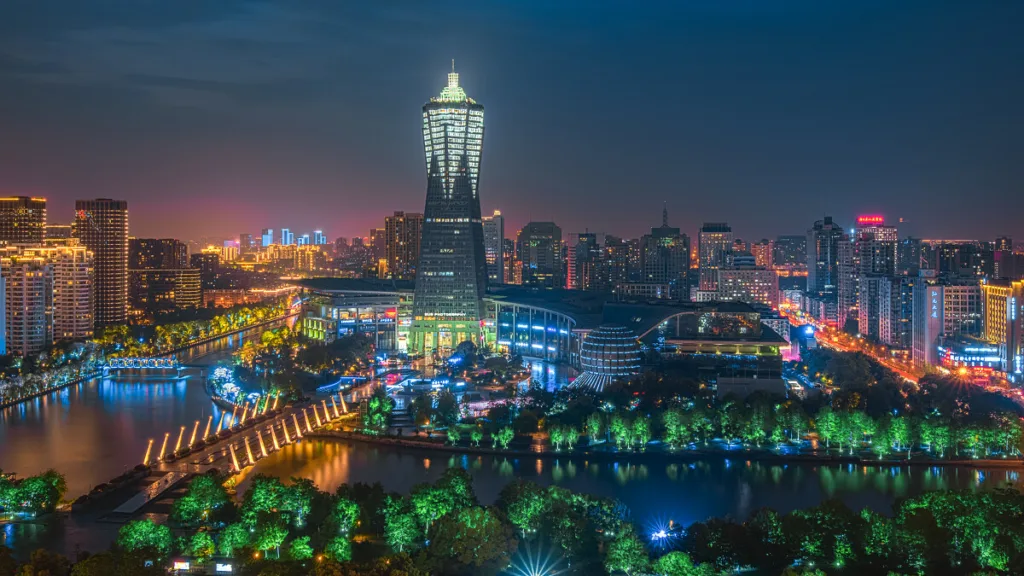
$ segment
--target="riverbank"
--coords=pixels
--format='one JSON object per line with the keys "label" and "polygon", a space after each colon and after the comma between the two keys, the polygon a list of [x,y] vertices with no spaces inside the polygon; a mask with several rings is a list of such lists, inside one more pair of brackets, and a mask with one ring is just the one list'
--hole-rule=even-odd
{"label": "riverbank", "polygon": [[[290,318],[299,314],[297,311],[286,315],[218,335],[204,338],[170,351],[159,353],[155,357],[166,357],[210,343],[222,338],[228,337],[279,322],[285,321]],[[20,404],[67,388],[103,375],[102,369],[98,369],[74,380],[48,387],[26,396],[0,403],[0,410],[16,406]]]}
{"label": "riverbank", "polygon": [[908,459],[887,459],[865,458],[855,454],[846,456],[811,453],[782,453],[766,449],[747,450],[739,448],[733,449],[709,447],[691,450],[668,451],[655,444],[643,452],[628,452],[601,448],[609,445],[580,446],[572,450],[554,451],[547,446],[534,444],[528,449],[514,449],[504,450],[491,448],[448,444],[443,442],[424,439],[372,436],[355,432],[328,430],[320,430],[305,436],[309,438],[348,440],[365,443],[436,451],[440,452],[521,458],[538,458],[551,459],[582,458],[590,460],[645,462],[664,460],[689,462],[713,459],[806,464],[850,464],[858,466],[960,467],[977,468],[1024,469],[1024,459],[932,459],[921,456]]}

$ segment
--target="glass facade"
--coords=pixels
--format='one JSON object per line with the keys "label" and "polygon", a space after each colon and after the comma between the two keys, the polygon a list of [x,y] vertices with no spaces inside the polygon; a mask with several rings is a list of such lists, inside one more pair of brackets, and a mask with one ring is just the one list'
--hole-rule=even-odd
{"label": "glass facade", "polygon": [[487,275],[480,204],[477,188],[483,133],[483,107],[467,97],[458,84],[458,75],[453,71],[444,90],[424,106],[424,140],[428,180],[411,331],[411,349],[417,352],[443,353],[466,341],[479,345],[482,341],[482,299],[486,290]]}

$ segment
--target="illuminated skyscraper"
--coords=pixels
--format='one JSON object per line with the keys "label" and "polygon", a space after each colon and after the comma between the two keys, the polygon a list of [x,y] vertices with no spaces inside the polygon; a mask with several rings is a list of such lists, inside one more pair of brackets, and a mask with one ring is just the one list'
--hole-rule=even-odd
{"label": "illuminated skyscraper", "polygon": [[734,241],[732,229],[725,223],[706,222],[702,227],[699,233],[698,239],[699,259],[698,263],[699,271],[699,286],[701,290],[715,290],[717,278],[716,270],[726,264],[726,258],[733,246]]}
{"label": "illuminated skyscraper", "polygon": [[45,234],[46,222],[46,198],[14,197],[0,198],[0,241],[15,245],[41,245]]}
{"label": "illuminated skyscraper", "polygon": [[489,284],[500,284],[505,283],[504,242],[504,218],[499,210],[495,210],[492,216],[483,218],[483,227],[485,247],[485,255],[487,264]]}
{"label": "illuminated skyscraper", "polygon": [[420,244],[422,236],[423,214],[396,211],[393,216],[385,217],[385,232],[386,236],[385,245],[388,275],[394,279],[415,279],[420,253]]}
{"label": "illuminated skyscraper", "polygon": [[428,185],[425,205],[419,266],[417,272],[412,326],[410,332],[413,351],[428,351],[450,349],[467,340],[479,343],[482,300],[487,284],[487,276],[480,203],[477,191],[483,134],[483,106],[468,98],[458,83],[458,74],[453,71],[439,97],[432,98],[423,108],[423,131]]}
{"label": "illuminated skyscraper", "polygon": [[106,199],[76,200],[76,217],[74,223],[74,234],[86,248],[94,254],[95,286],[94,301],[96,326],[102,326],[127,323],[128,291],[129,229],[127,201]]}

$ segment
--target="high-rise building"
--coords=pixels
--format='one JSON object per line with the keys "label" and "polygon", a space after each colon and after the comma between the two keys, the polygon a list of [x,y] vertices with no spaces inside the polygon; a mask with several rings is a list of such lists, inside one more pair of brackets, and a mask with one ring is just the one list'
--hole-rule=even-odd
{"label": "high-rise building", "polygon": [[46,198],[18,197],[6,197],[0,198],[0,242],[5,242],[12,245],[41,245],[45,237],[46,225]]}
{"label": "high-rise building", "polygon": [[601,278],[601,272],[603,256],[603,250],[596,233],[576,233],[576,244],[568,250],[571,256],[569,274],[573,279],[571,283],[567,283],[567,287],[580,290],[602,290],[606,287]]}
{"label": "high-rise building", "polygon": [[[220,249],[215,246],[212,246],[202,249],[200,253],[191,255],[189,263],[191,267],[199,270],[202,285],[204,289],[211,289],[216,287],[216,281],[220,272]],[[284,243],[282,246],[291,246]]]}
{"label": "high-rise building", "polygon": [[997,237],[993,247],[994,250],[1007,250],[1012,252],[1014,250],[1014,246],[1013,239],[1007,236],[1000,236],[1002,237]]}
{"label": "high-rise building", "polygon": [[132,315],[138,318],[152,317],[157,314],[201,307],[203,294],[200,270],[193,268],[168,268],[166,269],[148,269],[132,270],[129,291]]}
{"label": "high-rise building", "polygon": [[772,268],[774,265],[774,242],[767,239],[763,239],[759,242],[751,244],[750,251],[755,258],[757,266],[765,268]]}
{"label": "high-rise building", "polygon": [[617,291],[619,287],[629,283],[630,247],[628,243],[617,237],[608,235],[605,240],[600,272],[600,280],[602,284],[598,289],[604,292]]}
{"label": "high-rise building", "polygon": [[515,241],[505,237],[502,242],[503,251],[504,273],[504,278],[503,283],[508,284],[521,284],[521,269],[518,265],[518,260],[516,257],[516,252]]}
{"label": "high-rise building", "polygon": [[[666,285],[670,287],[669,293],[676,299],[683,300],[689,299],[688,275],[690,268],[690,242],[688,237],[680,232],[680,228],[668,226],[667,208],[663,208],[662,225],[656,228],[652,228],[650,233],[641,237],[641,248],[642,284]],[[710,233],[709,238],[715,238],[717,233]],[[706,244],[710,250],[710,244]],[[715,282],[711,279],[710,284]]]}
{"label": "high-rise building", "polygon": [[76,201],[76,215],[74,223],[74,235],[94,256],[95,283],[94,300],[95,310],[94,319],[97,326],[127,323],[128,295],[129,219],[127,202],[122,200],[96,199]]}
{"label": "high-rise building", "polygon": [[308,271],[312,271],[321,270],[327,267],[327,255],[322,245],[304,245],[297,248],[295,254],[295,268],[299,270]]}
{"label": "high-rise building", "polygon": [[322,230],[314,230],[312,240],[313,245],[327,245],[327,240]]}
{"label": "high-rise building", "polygon": [[734,244],[733,230],[725,223],[705,222],[700,230],[698,238],[698,246],[699,258],[698,265],[700,290],[712,291],[716,289],[715,282],[718,276],[714,271],[726,264],[726,259]]}
{"label": "high-rise building", "polygon": [[483,218],[483,228],[485,255],[488,273],[488,283],[494,285],[505,283],[504,230],[504,218],[499,210],[495,210],[492,216]]}
{"label": "high-rise building", "polygon": [[129,269],[135,270],[144,269],[171,269],[188,267],[188,254],[187,245],[179,240],[168,238],[161,239],[147,238],[130,238],[129,243]]}
{"label": "high-rise building", "polygon": [[520,230],[517,236],[517,251],[522,270],[522,284],[526,285],[549,288],[560,288],[565,285],[562,276],[562,229],[552,222],[530,222]]}
{"label": "high-rise building", "polygon": [[774,244],[774,249],[773,260],[775,265],[790,267],[805,267],[808,261],[807,256],[808,239],[807,235],[783,235],[777,237]]}
{"label": "high-rise building", "polygon": [[239,247],[236,241],[226,240],[220,249],[220,262],[235,262],[239,257]]}
{"label": "high-rise building", "polygon": [[53,269],[46,259],[37,255],[21,254],[15,249],[0,259],[0,273],[5,279],[6,284],[5,289],[6,342],[7,352],[25,356],[37,353],[47,348],[53,341]]}
{"label": "high-rise building", "polygon": [[254,240],[252,234],[240,234],[238,243],[239,255],[242,256],[249,254],[255,251]]}
{"label": "high-rise building", "polygon": [[913,313],[914,320],[913,339],[913,362],[917,367],[932,366],[939,364],[938,347],[941,338],[951,336],[980,336],[982,321],[981,288],[977,283],[928,283],[923,281],[915,285]]}
{"label": "high-rise building", "polygon": [[273,229],[263,229],[261,233],[261,240],[262,242],[261,247],[266,248],[274,243],[274,234]]}
{"label": "high-rise building", "polygon": [[985,341],[998,346],[1003,370],[1012,382],[1019,383],[1024,379],[1024,280],[1011,281],[1003,279],[981,282],[983,325],[982,337]]}
{"label": "high-rise building", "polygon": [[840,246],[845,242],[843,229],[833,221],[832,217],[827,216],[822,220],[816,221],[812,228],[808,230],[806,241],[806,249],[808,276],[806,292],[809,298],[819,301],[826,312],[826,320],[836,323],[840,269]]}
{"label": "high-rise building", "polygon": [[387,270],[390,277],[396,279],[415,279],[420,255],[421,241],[424,218],[423,214],[396,211],[393,216],[385,217],[385,257],[387,261]]}
{"label": "high-rise building", "polygon": [[452,349],[466,340],[480,344],[483,295],[486,291],[487,273],[478,185],[484,130],[483,106],[466,96],[453,69],[440,96],[431,99],[423,108],[423,131],[427,188],[419,263],[415,288],[412,325],[410,331],[413,351],[433,351]]}
{"label": "high-rise building", "polygon": [[281,244],[285,246],[291,245],[295,244],[295,240],[294,233],[291,232],[290,229],[284,228],[281,231]]}
{"label": "high-rise building", "polygon": [[837,288],[838,308],[837,321],[841,329],[859,322],[858,302],[859,276],[860,265],[857,255],[857,247],[852,238],[844,235],[838,246],[838,284]]}
{"label": "high-rise building", "polygon": [[375,266],[383,259],[386,263],[387,255],[387,236],[385,228],[375,228],[370,230],[369,243],[370,252]]}
{"label": "high-rise building", "polygon": [[878,339],[883,344],[903,350],[911,350],[913,345],[913,291],[916,284],[923,280],[916,276],[882,276],[879,282],[878,311],[879,334]]}

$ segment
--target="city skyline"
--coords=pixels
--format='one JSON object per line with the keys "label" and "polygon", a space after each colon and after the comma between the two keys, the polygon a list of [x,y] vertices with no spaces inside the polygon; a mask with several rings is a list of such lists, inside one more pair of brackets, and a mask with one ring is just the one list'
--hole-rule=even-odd
{"label": "city skyline", "polygon": [[[761,13],[733,7],[686,6],[517,8],[482,7],[468,12],[443,3],[435,12],[403,18],[403,8],[355,7],[369,24],[353,38],[373,58],[362,58],[336,38],[349,14],[325,5],[301,11],[277,2],[147,12],[122,2],[104,11],[78,7],[53,20],[38,6],[11,7],[0,42],[0,118],[9,128],[0,141],[5,194],[47,197],[49,222],[68,223],[76,198],[121,197],[133,205],[133,235],[188,238],[256,233],[262,227],[323,228],[332,237],[362,235],[394,210],[417,211],[422,193],[415,111],[423,93],[434,93],[453,56],[468,91],[489,104],[489,147],[482,211],[503,210],[507,234],[532,221],[556,221],[565,231],[604,230],[631,238],[652,227],[664,201],[676,225],[692,236],[704,221],[727,221],[744,240],[801,233],[825,214],[847,227],[857,213],[884,213],[891,222],[906,218],[899,233],[934,238],[1022,237],[1020,174],[1013,139],[1024,119],[1015,104],[1024,88],[1011,66],[1024,46],[1011,32],[1022,7],[995,5],[966,9],[915,3],[882,15],[877,5],[825,9],[788,1]],[[153,48],[129,58],[117,45],[140,42]],[[621,106],[648,97],[668,99],[672,106]],[[231,47],[239,42],[252,50],[243,57]],[[525,25],[543,13],[548,23]],[[302,46],[281,48],[301,36]]]}

